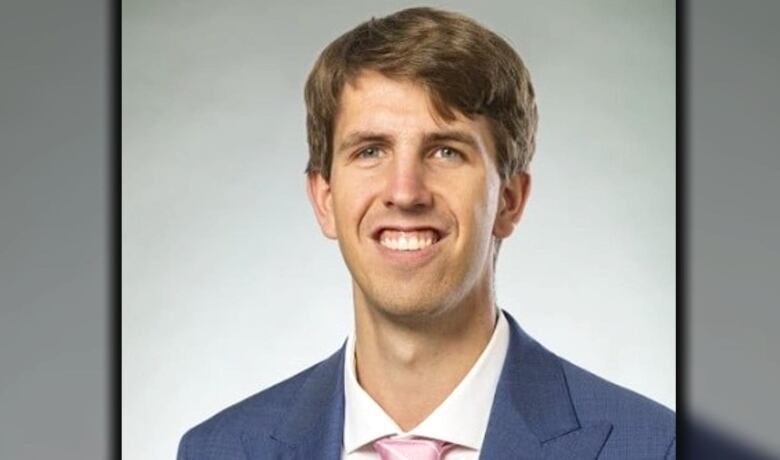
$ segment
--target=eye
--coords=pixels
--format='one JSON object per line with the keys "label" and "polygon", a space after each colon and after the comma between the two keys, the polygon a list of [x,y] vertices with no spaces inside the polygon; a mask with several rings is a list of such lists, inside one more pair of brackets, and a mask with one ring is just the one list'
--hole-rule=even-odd
{"label": "eye", "polygon": [[449,160],[454,160],[462,158],[462,154],[457,150],[449,147],[440,147],[435,150],[433,155],[435,158],[439,158]]}
{"label": "eye", "polygon": [[356,158],[361,159],[375,159],[381,157],[381,150],[375,147],[369,147],[361,150],[357,153]]}

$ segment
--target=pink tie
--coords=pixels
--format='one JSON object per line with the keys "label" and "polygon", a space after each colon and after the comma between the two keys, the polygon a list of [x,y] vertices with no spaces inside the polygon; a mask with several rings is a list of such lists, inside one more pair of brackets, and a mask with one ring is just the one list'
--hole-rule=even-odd
{"label": "pink tie", "polygon": [[454,445],[443,441],[421,438],[408,438],[392,437],[376,441],[373,445],[375,450],[379,453],[381,460],[440,460],[444,452]]}

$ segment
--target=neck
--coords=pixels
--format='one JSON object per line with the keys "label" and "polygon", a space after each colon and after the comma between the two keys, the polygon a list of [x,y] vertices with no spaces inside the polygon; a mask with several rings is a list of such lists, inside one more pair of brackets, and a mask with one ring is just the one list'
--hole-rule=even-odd
{"label": "neck", "polygon": [[356,333],[355,353],[356,372],[360,385],[405,432],[414,428],[441,404],[470,370],[490,340],[497,318],[492,289],[488,288],[474,293],[455,306],[435,315],[416,315],[413,319],[397,315],[391,315],[362,301],[356,294],[355,305]]}

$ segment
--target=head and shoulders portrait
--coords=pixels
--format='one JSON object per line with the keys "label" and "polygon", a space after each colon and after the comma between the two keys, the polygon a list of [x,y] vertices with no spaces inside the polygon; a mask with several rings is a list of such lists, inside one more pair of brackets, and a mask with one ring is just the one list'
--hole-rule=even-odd
{"label": "head and shoulders portrait", "polygon": [[[673,27],[673,11],[622,12],[630,23],[606,25],[643,46],[604,42],[583,34],[583,49],[601,48],[589,56],[555,54],[556,42],[536,51],[497,18],[494,26],[460,9],[413,7],[366,15],[318,44],[317,51],[298,78],[298,98],[286,102],[304,112],[298,126],[279,125],[291,109],[287,106],[263,107],[277,137],[256,140],[255,146],[272,151],[262,161],[251,159],[251,150],[233,148],[228,160],[206,154],[201,159],[213,163],[195,176],[222,177],[209,187],[222,193],[206,199],[207,225],[192,230],[187,279],[208,300],[154,313],[191,330],[187,339],[197,350],[175,352],[192,360],[181,368],[196,369],[201,356],[209,367],[196,373],[219,385],[221,372],[241,373],[241,362],[283,363],[280,370],[251,392],[246,381],[233,389],[245,395],[227,404],[214,400],[200,418],[181,422],[188,428],[178,447],[179,460],[280,458],[366,460],[370,459],[675,458],[674,365],[674,122],[663,117],[674,114],[674,44],[652,27]],[[242,71],[242,61],[263,58],[250,50],[237,61],[225,55],[228,81],[216,83],[219,88],[246,83],[260,73],[281,86],[285,70],[263,65]],[[251,189],[255,167],[268,179],[252,186],[268,206],[237,205],[232,201]],[[218,110],[195,123],[228,132]],[[264,266],[249,273],[208,269],[213,265]],[[260,211],[253,227],[236,227],[246,209]],[[181,375],[177,387],[187,395],[192,377]],[[231,257],[207,258],[226,243]],[[296,42],[278,42],[278,49],[295,50]],[[219,357],[218,350],[241,350],[239,355]],[[135,302],[152,295],[131,289]],[[179,157],[165,163],[171,168],[189,161]],[[617,55],[636,61],[605,64]],[[568,27],[586,27],[567,15]],[[158,217],[158,221],[175,222],[176,214]],[[292,145],[304,146],[304,152],[284,151]],[[215,287],[209,273],[224,276]],[[214,322],[195,327],[193,318]],[[555,87],[544,75],[560,78]],[[217,69],[203,75],[224,75]]]}

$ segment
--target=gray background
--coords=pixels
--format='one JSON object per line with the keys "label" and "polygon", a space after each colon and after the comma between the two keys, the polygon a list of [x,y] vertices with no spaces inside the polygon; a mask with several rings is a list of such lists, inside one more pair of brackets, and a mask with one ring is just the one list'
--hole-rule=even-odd
{"label": "gray background", "polygon": [[690,216],[689,277],[690,305],[688,326],[689,348],[689,402],[691,412],[736,434],[739,438],[780,455],[777,418],[780,411],[780,358],[780,338],[777,329],[780,324],[780,252],[777,237],[780,233],[780,214],[778,178],[780,171],[780,88],[780,58],[777,20],[780,16],[780,3],[767,1],[738,3],[722,0],[711,2],[702,0],[693,3],[706,9],[693,8],[691,19],[690,100],[689,143],[691,148],[689,182]]}
{"label": "gray background", "polygon": [[[383,15],[413,3],[403,2],[168,2],[135,0],[123,3],[122,85],[123,167],[122,277],[123,281],[123,453],[129,458],[171,458],[182,432],[223,408],[309,366],[336,350],[350,331],[352,318],[349,276],[335,243],[322,237],[305,196],[303,170],[307,156],[302,95],[303,83],[318,53],[333,38],[373,15]],[[534,181],[527,212],[517,232],[502,246],[497,281],[498,302],[550,349],[595,372],[675,408],[675,4],[668,0],[636,3],[616,2],[451,2],[438,5],[467,13],[507,38],[525,59],[535,82],[541,114],[537,154],[531,168]]]}
{"label": "gray background", "polygon": [[109,408],[109,253],[108,119],[110,114],[107,58],[109,51],[106,3],[95,0],[75,0],[66,2],[6,0],[0,2],[0,459],[86,459],[107,457],[111,426]]}

